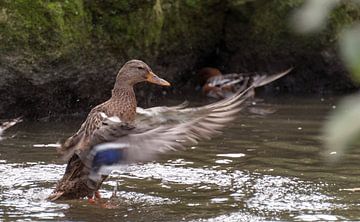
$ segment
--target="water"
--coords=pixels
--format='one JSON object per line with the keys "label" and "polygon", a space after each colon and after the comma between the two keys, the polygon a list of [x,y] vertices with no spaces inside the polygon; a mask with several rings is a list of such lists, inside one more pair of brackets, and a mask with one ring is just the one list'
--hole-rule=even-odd
{"label": "water", "polygon": [[[359,170],[360,149],[350,149],[336,162],[330,162],[329,153],[322,148],[320,130],[327,113],[332,110],[334,104],[331,100],[288,98],[267,101],[243,111],[236,122],[226,129],[224,134],[210,141],[204,141],[186,150],[162,156],[159,160],[145,164],[132,165],[114,173],[102,186],[101,193],[106,201],[112,194],[113,190],[117,187],[117,197],[107,204],[89,204],[85,199],[52,203],[45,200],[64,171],[65,165],[57,157],[55,149],[51,147],[40,147],[35,145],[54,143],[72,134],[80,126],[81,120],[49,123],[22,123],[7,132],[6,136],[15,136],[0,142],[0,221],[120,221],[192,221],[196,222],[231,221],[262,221],[285,220],[311,221],[318,220],[360,220],[360,192],[347,191],[342,189],[360,187]],[[262,115],[269,112],[269,108],[277,108],[276,113]]]}

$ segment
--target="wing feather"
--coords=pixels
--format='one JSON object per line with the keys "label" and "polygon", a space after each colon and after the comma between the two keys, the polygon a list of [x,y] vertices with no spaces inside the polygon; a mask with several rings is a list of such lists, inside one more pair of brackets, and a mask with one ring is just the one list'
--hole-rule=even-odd
{"label": "wing feather", "polygon": [[[101,112],[95,109],[93,109],[89,114],[87,118],[80,128],[74,135],[70,137],[66,140],[65,141],[58,150],[64,160],[68,160],[72,157],[74,153],[76,153],[82,158],[85,154],[86,156],[87,152],[83,152],[91,148],[89,139],[87,138],[91,138],[93,133],[98,129],[99,129],[102,124],[103,117],[101,116]],[[94,138],[97,139],[98,137]]]}
{"label": "wing feather", "polygon": [[91,162],[98,152],[103,152],[104,143],[107,149],[117,150],[116,149],[123,151],[123,158],[117,160],[112,164],[119,164],[150,161],[154,160],[159,154],[181,149],[189,145],[194,144],[203,139],[210,139],[215,135],[220,134],[222,129],[227,126],[227,124],[235,119],[242,107],[243,102],[248,98],[247,92],[252,90],[253,86],[242,92],[240,92],[231,97],[215,103],[201,107],[193,108],[186,108],[184,104],[172,107],[158,107],[147,109],[141,109],[139,113],[140,117],[138,121],[134,127],[124,128],[123,123],[110,121],[95,131],[93,138],[101,138],[93,141],[94,148],[88,157],[88,164],[91,165]]}
{"label": "wing feather", "polygon": [[4,131],[18,123],[22,122],[22,118],[20,117],[16,118],[2,123],[0,125],[0,140],[2,139],[1,136],[2,135]]}

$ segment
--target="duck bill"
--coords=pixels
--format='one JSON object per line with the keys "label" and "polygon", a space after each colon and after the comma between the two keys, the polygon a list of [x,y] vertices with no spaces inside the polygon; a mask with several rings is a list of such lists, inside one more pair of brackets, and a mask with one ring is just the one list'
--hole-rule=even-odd
{"label": "duck bill", "polygon": [[146,76],[146,81],[159,85],[164,86],[170,86],[170,83],[163,79],[157,76],[157,75],[150,71]]}

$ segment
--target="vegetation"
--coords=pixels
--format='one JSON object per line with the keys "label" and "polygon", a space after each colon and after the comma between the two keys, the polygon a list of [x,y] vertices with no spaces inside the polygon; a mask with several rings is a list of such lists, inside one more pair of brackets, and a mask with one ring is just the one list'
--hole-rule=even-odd
{"label": "vegetation", "polygon": [[59,0],[5,0],[0,2],[0,91],[0,96],[7,99],[2,101],[0,108],[1,115],[6,115],[7,110],[22,111],[28,107],[39,107],[39,110],[29,110],[25,115],[34,117],[60,113],[84,111],[108,97],[117,70],[127,60],[131,58],[143,59],[153,67],[156,72],[174,82],[174,91],[193,89],[196,70],[204,66],[217,66],[225,72],[258,71],[276,71],[295,65],[294,74],[277,83],[281,90],[296,93],[325,93],[344,92],[355,89],[355,85],[350,80],[338,56],[336,42],[343,27],[347,26],[360,17],[359,5],[347,0],[332,12],[327,26],[319,33],[308,36],[302,36],[294,33],[288,21],[294,10],[303,4],[304,0],[229,0],[225,1],[219,0],[202,1],[196,0],[142,0],[138,1],[116,0],[111,1]]}

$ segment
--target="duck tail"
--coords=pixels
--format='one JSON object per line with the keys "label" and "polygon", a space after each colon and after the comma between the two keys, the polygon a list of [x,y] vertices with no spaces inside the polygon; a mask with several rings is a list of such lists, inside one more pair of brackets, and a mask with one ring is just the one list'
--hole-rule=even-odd
{"label": "duck tail", "polygon": [[89,168],[83,164],[82,160],[75,154],[70,158],[66,167],[65,172],[62,178],[58,182],[53,192],[49,195],[47,199],[51,201],[63,200],[72,199],[77,199],[85,197],[94,193],[98,188],[94,186],[88,178],[89,174]]}
{"label": "duck tail", "polygon": [[293,67],[290,68],[282,72],[274,74],[268,75],[270,76],[264,75],[260,75],[255,77],[253,84],[255,88],[263,86],[284,76],[289,73],[289,72],[293,70]]}

